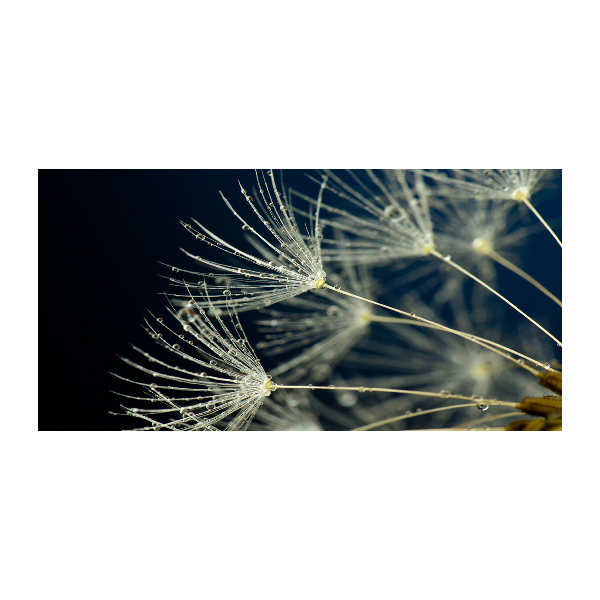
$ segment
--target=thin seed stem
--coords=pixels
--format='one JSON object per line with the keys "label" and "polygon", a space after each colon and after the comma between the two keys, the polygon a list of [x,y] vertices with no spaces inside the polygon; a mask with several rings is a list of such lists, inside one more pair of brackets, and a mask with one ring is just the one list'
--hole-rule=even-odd
{"label": "thin seed stem", "polygon": [[[281,385],[274,382],[269,389],[273,391],[277,389],[303,389],[318,390],[316,389],[329,390],[356,391],[361,392],[379,392],[394,393],[435,397],[446,399],[450,398],[470,401],[472,403],[464,406],[470,406],[479,404],[486,405],[498,405],[512,407],[517,407],[516,403],[502,401],[494,399],[489,399],[475,398],[463,395],[441,392],[432,392],[398,389],[370,387],[365,387],[361,386],[357,387],[335,386],[334,385],[326,386],[302,385]],[[427,411],[422,411],[420,415]]]}
{"label": "thin seed stem", "polygon": [[492,428],[488,427],[482,428],[460,428],[450,428],[428,429],[422,431],[506,431],[505,427],[494,427]]}
{"label": "thin seed stem", "polygon": [[436,250],[434,248],[430,253],[472,279],[500,298],[542,331],[558,344],[558,345],[562,347],[561,341],[551,334],[538,323],[515,305],[487,284],[453,261],[452,261],[450,257],[445,257]]}
{"label": "thin seed stem", "polygon": [[[375,301],[365,298],[337,288],[325,283],[323,287],[334,291],[369,303],[403,315],[420,322],[426,323],[440,330],[452,333],[479,345],[506,358],[536,376],[541,376],[541,372],[523,363],[506,353],[499,350],[495,347],[501,348],[516,355],[523,356],[513,350],[490,341],[447,327],[411,313],[379,303]],[[537,365],[547,369],[541,362],[532,359],[526,358]]]}
{"label": "thin seed stem", "polygon": [[540,221],[546,228],[562,248],[562,243],[556,234],[533,206],[530,201],[531,200],[527,199],[521,200],[536,216]]}
{"label": "thin seed stem", "polygon": [[418,412],[412,412],[412,413],[390,418],[353,429],[352,431],[363,431],[370,430],[377,427],[391,423],[427,414],[458,408],[463,408],[473,406],[470,404],[462,404],[460,405],[456,405],[444,407],[439,407],[434,409],[430,409]]}
{"label": "thin seed stem", "polygon": [[506,417],[519,416],[525,416],[520,410],[516,412],[512,412],[499,414],[495,415],[491,415],[463,423],[458,426],[454,427],[448,428],[448,430],[461,430],[467,427],[471,427],[473,425],[477,425],[482,423],[491,421]]}
{"label": "thin seed stem", "polygon": [[531,276],[526,273],[513,263],[492,249],[485,251],[485,254],[503,266],[507,268],[533,285],[551,299],[562,308],[562,302],[546,288]]}

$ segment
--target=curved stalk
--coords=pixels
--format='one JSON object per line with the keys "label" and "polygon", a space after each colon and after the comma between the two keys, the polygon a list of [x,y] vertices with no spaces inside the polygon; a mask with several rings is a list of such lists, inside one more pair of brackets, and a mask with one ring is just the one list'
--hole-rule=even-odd
{"label": "curved stalk", "polygon": [[521,277],[533,285],[539,290],[551,299],[562,308],[562,302],[546,288],[536,280],[510,261],[492,249],[488,250],[484,253],[492,259]]}
{"label": "curved stalk", "polygon": [[528,198],[521,200],[535,215],[539,220],[546,228],[562,248],[562,243],[558,237],[539,213],[533,206]]}
{"label": "curved stalk", "polygon": [[519,416],[524,416],[524,412],[518,411],[516,412],[512,412],[499,414],[495,415],[491,415],[463,423],[455,427],[451,427],[446,430],[462,430],[469,427],[491,421],[506,417]]}
{"label": "curved stalk", "polygon": [[[450,398],[455,399],[467,400],[471,403],[463,406],[484,405],[492,405],[507,406],[513,408],[517,406],[517,403],[502,401],[495,399],[486,399],[445,392],[430,392],[400,389],[356,386],[342,386],[330,385],[326,386],[304,385],[281,385],[274,382],[269,385],[269,391],[274,391],[278,389],[285,389],[336,390],[366,392],[378,392],[393,393],[434,397],[446,399]],[[422,411],[417,414],[423,414],[440,409],[431,409],[428,411]],[[449,408],[444,406],[442,409]]]}
{"label": "curved stalk", "polygon": [[553,340],[561,347],[563,343],[545,329],[538,323],[515,305],[490,286],[453,261],[449,256],[444,256],[434,249],[431,249],[430,253],[472,279],[500,298],[501,299],[523,316]]}
{"label": "curved stalk", "polygon": [[[325,283],[323,287],[334,291],[398,313],[410,318],[430,325],[440,330],[452,333],[458,336],[471,341],[513,362],[520,367],[539,377],[543,373],[520,361],[523,359],[516,359],[512,356],[506,353],[509,352],[522,356],[533,363],[547,370],[553,370],[549,366],[538,361],[524,356],[509,348],[500,345],[494,342],[447,327],[411,313],[395,308],[377,302],[348,292]],[[503,352],[497,348],[501,348],[506,351]]]}
{"label": "curved stalk", "polygon": [[455,405],[447,407],[441,407],[434,409],[430,409],[418,412],[419,413],[412,413],[390,418],[357,428],[356,428],[351,431],[364,431],[373,429],[380,426],[426,414],[429,414],[451,409],[468,407],[473,406],[468,404],[463,404],[459,405]]}

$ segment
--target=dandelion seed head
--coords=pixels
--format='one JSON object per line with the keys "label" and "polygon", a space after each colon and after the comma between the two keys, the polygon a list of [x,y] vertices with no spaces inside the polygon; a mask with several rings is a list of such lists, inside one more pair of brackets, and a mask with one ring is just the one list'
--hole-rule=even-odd
{"label": "dandelion seed head", "polygon": [[[240,190],[256,219],[261,222],[263,229],[252,227],[235,207],[221,194],[223,200],[234,216],[241,221],[247,240],[257,252],[249,253],[220,238],[194,219],[195,225],[202,230],[202,237],[198,238],[198,231],[186,223],[187,230],[204,244],[249,263],[249,269],[210,260],[182,249],[184,253],[198,262],[217,271],[209,273],[178,269],[185,279],[170,279],[173,284],[193,291],[200,290],[211,298],[212,311],[217,311],[224,308],[229,300],[238,312],[262,308],[285,300],[311,290],[323,288],[327,277],[322,261],[321,252],[322,228],[319,224],[319,207],[309,215],[311,225],[304,226],[305,234],[298,223],[290,202],[285,193],[279,192],[272,171],[267,176],[257,171],[258,194],[254,198],[240,183]],[[173,294],[175,305],[186,305],[181,294]],[[207,306],[207,300],[199,300],[199,306]],[[204,278],[196,284],[189,279]],[[224,295],[230,298],[219,298]]]}
{"label": "dandelion seed head", "polygon": [[[448,252],[452,259],[467,270],[485,281],[495,285],[497,268],[494,254],[500,254],[507,259],[519,263],[519,255],[514,251],[538,226],[522,226],[519,216],[511,210],[513,204],[497,202],[492,200],[477,200],[472,199],[448,199],[434,203],[432,213],[437,244],[441,251]],[[465,276],[454,269],[442,282],[439,294],[450,295],[464,284]]]}
{"label": "dandelion seed head", "polygon": [[418,171],[423,177],[434,179],[440,186],[437,191],[442,197],[458,199],[495,200],[504,200],[527,201],[553,176],[553,170],[531,169],[454,169],[446,173],[432,170],[426,171]]}
{"label": "dandelion seed head", "polygon": [[323,288],[326,282],[326,272],[322,270],[316,273],[316,277],[313,285],[314,285],[315,288]]}
{"label": "dandelion seed head", "polygon": [[[468,371],[471,378],[476,381],[488,381],[496,371],[502,370],[501,365],[494,366],[490,360],[481,359],[478,355],[473,362],[468,367]],[[493,360],[498,363],[499,361],[494,358]]]}
{"label": "dandelion seed head", "polygon": [[[177,312],[170,311],[178,326],[172,328],[160,318],[155,322],[167,332],[159,335],[154,330],[154,326],[147,322],[147,330],[161,347],[176,354],[181,364],[154,356],[135,347],[137,351],[154,364],[152,369],[129,359],[123,359],[126,363],[153,378],[153,382],[138,381],[117,375],[120,379],[142,386],[148,397],[120,394],[138,400],[148,400],[161,403],[162,408],[125,408],[127,414],[133,414],[149,422],[148,428],[187,430],[217,430],[220,423],[224,423],[227,430],[246,429],[259,408],[276,387],[271,378],[265,371],[246,338],[236,313],[231,304],[226,305],[221,314],[216,316],[209,297],[204,297],[209,310],[184,308]],[[168,334],[177,335],[177,327],[186,332],[180,344],[171,345],[165,338]],[[199,305],[202,298],[196,298],[193,305]]]}
{"label": "dandelion seed head", "polygon": [[[321,223],[329,226],[338,232],[343,232],[344,238],[324,239],[323,257],[326,261],[336,264],[353,264],[371,266],[390,264],[400,258],[419,257],[430,253],[434,247],[433,231],[429,213],[429,195],[420,175],[410,183],[401,171],[379,174],[367,169],[368,181],[362,181],[353,171],[348,171],[345,177],[326,170],[323,176],[327,178],[326,189],[343,201],[346,208],[340,208],[340,202],[322,202],[321,206],[324,213]],[[312,204],[316,203],[313,199],[301,194],[295,194]]]}
{"label": "dandelion seed head", "polygon": [[491,240],[481,237],[475,237],[471,243],[472,248],[477,252],[483,254],[489,254],[490,251],[494,249]]}
{"label": "dandelion seed head", "polygon": [[528,188],[521,187],[516,189],[512,192],[512,198],[517,201],[524,201],[529,200],[531,196],[531,192]]}

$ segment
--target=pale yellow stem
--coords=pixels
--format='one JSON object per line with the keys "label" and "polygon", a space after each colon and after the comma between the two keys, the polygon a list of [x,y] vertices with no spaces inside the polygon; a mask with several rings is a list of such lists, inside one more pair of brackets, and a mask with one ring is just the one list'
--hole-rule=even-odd
{"label": "pale yellow stem", "polygon": [[528,198],[521,200],[536,216],[540,221],[546,228],[562,248],[562,243],[556,234],[533,206]]}
{"label": "pale yellow stem", "polygon": [[[410,318],[430,325],[442,331],[448,332],[473,342],[513,362],[533,374],[537,376],[541,375],[541,372],[505,353],[492,346],[502,347],[509,352],[519,355],[519,353],[495,343],[448,327],[408,312],[382,304],[377,302],[351,293],[325,283],[321,286],[337,292],[398,313]],[[549,368],[538,361],[527,359],[544,368]]]}
{"label": "pale yellow stem", "polygon": [[[467,400],[471,403],[463,406],[477,406],[478,404],[490,406],[508,406],[512,408],[518,405],[514,402],[506,402],[492,398],[480,398],[472,396],[464,396],[461,394],[453,394],[449,392],[424,392],[413,390],[402,390],[391,388],[379,388],[356,386],[350,387],[338,385],[281,385],[278,383],[270,383],[268,388],[271,392],[279,389],[286,390],[340,390],[354,392],[386,392],[392,394],[408,394],[412,396],[428,396],[434,398],[442,398],[445,400],[449,398],[460,400]],[[442,410],[449,407],[443,407],[440,409],[433,409],[416,413],[420,415],[433,411]]]}
{"label": "pale yellow stem", "polygon": [[501,299],[523,316],[553,340],[561,347],[563,343],[545,329],[538,323],[515,305],[487,284],[456,263],[452,261],[449,256],[444,256],[434,249],[431,249],[430,253],[472,279],[500,298]]}
{"label": "pale yellow stem", "polygon": [[506,431],[505,427],[491,427],[479,428],[460,428],[445,428],[433,429],[421,430],[424,431]]}
{"label": "pale yellow stem", "polygon": [[525,414],[519,411],[517,412],[512,412],[499,414],[495,415],[491,415],[463,423],[458,426],[447,429],[449,430],[459,430],[483,423],[506,417],[518,416],[522,416]]}
{"label": "pale yellow stem", "polygon": [[352,430],[353,431],[364,431],[395,422],[419,416],[456,408],[463,408],[473,406],[469,404],[464,404],[460,405],[455,405],[446,407],[442,407],[416,412],[395,417],[369,424]]}
{"label": "pale yellow stem", "polygon": [[562,308],[562,303],[558,298],[532,277],[526,273],[513,263],[492,249],[485,250],[485,254],[503,266],[507,268],[533,285],[550,298]]}

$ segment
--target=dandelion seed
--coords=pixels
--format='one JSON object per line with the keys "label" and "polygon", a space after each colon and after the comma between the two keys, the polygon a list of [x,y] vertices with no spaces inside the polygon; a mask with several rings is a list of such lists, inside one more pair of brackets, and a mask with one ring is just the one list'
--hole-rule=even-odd
{"label": "dandelion seed", "polygon": [[[517,262],[518,255],[511,256],[508,252],[513,248],[525,242],[527,235],[533,232],[531,227],[516,227],[515,219],[510,217],[510,205],[488,201],[463,200],[462,201],[450,200],[434,204],[432,208],[432,219],[434,223],[436,244],[470,272],[493,285],[496,280],[495,262],[491,257],[492,253],[502,253]],[[453,269],[452,275],[464,281],[464,276]],[[448,276],[446,280],[453,278]]]}
{"label": "dandelion seed", "polygon": [[417,171],[422,175],[433,179],[442,185],[439,192],[447,198],[505,201],[512,201],[521,202],[528,207],[548,230],[562,247],[561,241],[530,202],[531,197],[545,185],[556,173],[552,170],[530,169],[459,169],[450,171],[450,175],[441,172],[431,171]]}
{"label": "dandelion seed", "polygon": [[529,198],[543,187],[554,174],[553,170],[531,169],[453,169],[447,174],[443,172],[431,170],[423,170],[415,171],[444,185],[437,191],[445,197],[463,199],[473,198],[477,200],[511,200],[522,201]]}
{"label": "dandelion seed", "polygon": [[[319,229],[320,198],[315,213],[311,218],[314,224],[306,242],[295,217],[289,199],[277,189],[273,174],[269,175],[270,187],[263,173],[256,173],[259,186],[259,200],[252,198],[240,184],[241,191],[254,213],[267,231],[264,235],[252,227],[221,193],[223,200],[234,216],[243,223],[242,229],[248,232],[248,241],[257,249],[259,256],[250,254],[221,239],[196,220],[193,221],[204,233],[204,243],[253,264],[255,268],[241,270],[236,267],[211,261],[182,250],[189,256],[202,264],[221,271],[209,274],[179,269],[179,271],[195,277],[216,278],[226,276],[228,280],[226,291],[215,282],[203,280],[200,284],[192,284],[185,280],[170,280],[176,285],[194,291],[200,289],[211,297],[210,306],[213,310],[226,308],[228,300],[212,297],[216,293],[230,295],[232,306],[239,312],[265,307],[314,289],[322,288],[326,281],[326,273],[323,267],[321,255],[321,240],[316,233]],[[182,305],[181,295],[175,294],[176,304]],[[199,305],[208,307],[208,300],[200,300]],[[191,233],[198,235],[194,229],[190,228]]]}
{"label": "dandelion seed", "polygon": [[[154,357],[134,346],[135,350],[153,361],[161,370],[150,369],[126,358],[122,358],[126,363],[142,372],[158,378],[160,382],[145,383],[117,375],[120,379],[143,386],[149,396],[120,395],[138,400],[160,401],[166,408],[125,408],[126,413],[147,420],[148,426],[142,429],[201,430],[219,430],[217,425],[224,421],[226,430],[245,430],[266,397],[270,396],[273,385],[271,378],[266,374],[257,357],[248,343],[236,313],[229,304],[225,311],[225,316],[214,315],[211,320],[204,311],[196,313],[192,321],[186,321],[174,311],[170,313],[191,338],[188,350],[183,351],[178,344],[171,346],[157,334],[147,322],[147,331],[166,349],[174,351],[190,365],[186,368],[174,365]],[[206,305],[211,308],[210,298],[205,298]],[[163,325],[170,333],[175,334],[173,330]]]}
{"label": "dandelion seed", "polygon": [[[323,255],[326,260],[333,263],[349,263],[372,266],[389,264],[402,258],[413,258],[427,255],[434,246],[432,226],[429,211],[429,195],[420,175],[416,176],[416,182],[411,186],[402,171],[391,177],[385,175],[383,179],[371,170],[367,170],[370,188],[351,171],[347,171],[354,183],[354,187],[332,172],[326,171],[327,189],[348,202],[349,209],[322,203],[322,207],[331,217],[321,219],[321,223],[330,225],[351,237],[342,243],[337,240],[326,240]],[[314,204],[314,200],[304,195],[296,193],[296,195]]]}

